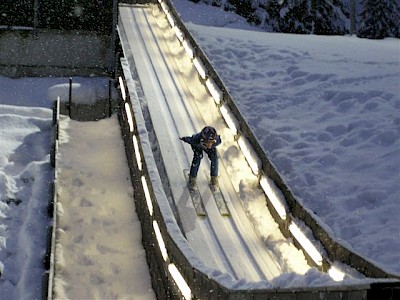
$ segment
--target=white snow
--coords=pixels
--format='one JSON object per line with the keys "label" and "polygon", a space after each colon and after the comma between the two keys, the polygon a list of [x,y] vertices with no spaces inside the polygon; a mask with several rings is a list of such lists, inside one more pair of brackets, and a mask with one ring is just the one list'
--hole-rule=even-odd
{"label": "white snow", "polygon": [[[246,25],[243,19],[214,7],[182,0],[173,0],[176,7],[228,87],[240,109],[268,155],[298,199],[313,212],[322,226],[343,244],[388,271],[400,274],[400,132],[400,82],[399,39],[387,39],[380,41],[363,40],[351,37],[300,36],[257,32],[256,28]],[[49,159],[51,122],[52,88],[67,83],[69,78],[31,78],[13,79],[0,77],[0,268],[3,274],[0,280],[1,298],[10,299],[40,298],[42,259],[45,249],[45,229],[50,221],[46,216],[48,183],[53,179]],[[260,213],[262,203],[252,202],[247,207],[261,230],[268,227]],[[107,85],[106,79],[83,78],[76,81],[96,86],[98,90]],[[292,274],[275,280],[275,285],[297,286],[292,282],[300,279]],[[317,285],[326,279],[310,275],[301,284]]]}
{"label": "white snow", "polygon": [[[55,297],[59,299],[74,299],[78,295],[88,298],[128,298],[139,290],[141,299],[155,299],[141,241],[140,224],[135,213],[128,168],[118,122],[115,115],[110,119],[94,122],[82,123],[63,118],[61,123],[63,130],[60,134],[60,146],[63,156],[59,164],[59,196],[61,201],[58,206],[59,222],[56,264],[59,271],[55,283]],[[53,101],[57,96],[68,99],[68,78],[33,78],[13,79],[0,77],[0,201],[0,295],[0,299],[40,299],[42,292],[43,259],[46,248],[47,227],[52,224],[47,214],[49,184],[54,178],[54,169],[50,165],[50,156]],[[108,78],[73,78],[73,89],[74,101],[88,103],[108,97]],[[102,175],[98,168],[108,171]],[[80,284],[79,280],[91,285]]]}
{"label": "white snow", "polygon": [[235,30],[231,30],[232,14],[226,13],[221,18],[219,9],[210,10],[203,4],[195,4],[182,0],[173,0],[174,5],[228,88],[240,110],[269,157],[298,200],[315,213],[316,218],[322,226],[344,245],[390,272],[400,274],[400,158],[400,44],[399,39],[369,40],[346,36],[323,36],[265,33],[250,31],[248,26]]}
{"label": "white snow", "polygon": [[50,133],[52,118],[52,111],[47,108],[35,108],[11,106],[1,104],[0,109],[0,138],[1,142],[0,153],[0,271],[3,275],[0,281],[1,299],[9,299],[36,298],[41,289],[41,283],[39,279],[43,272],[43,260],[46,237],[46,226],[50,223],[47,214],[47,204],[49,184],[52,178],[52,169],[49,162],[50,138]]}
{"label": "white snow", "polygon": [[[73,97],[77,96],[80,100],[81,98],[84,104],[93,104],[99,100],[93,87],[86,85],[86,86],[79,83],[72,83],[71,86],[74,93]],[[61,100],[66,101],[69,99],[69,95],[70,83],[62,83],[64,84],[59,84],[49,88],[48,93],[48,99],[57,99],[59,96]]]}
{"label": "white snow", "polygon": [[60,123],[60,139],[57,175],[59,196],[58,201],[63,213],[58,217],[57,252],[57,265],[55,280],[55,299],[80,299],[133,299],[132,295],[141,294],[141,299],[155,299],[151,284],[144,250],[141,243],[142,237],[139,220],[135,211],[133,192],[117,115],[115,113],[111,118],[93,122],[76,122],[62,115]]}

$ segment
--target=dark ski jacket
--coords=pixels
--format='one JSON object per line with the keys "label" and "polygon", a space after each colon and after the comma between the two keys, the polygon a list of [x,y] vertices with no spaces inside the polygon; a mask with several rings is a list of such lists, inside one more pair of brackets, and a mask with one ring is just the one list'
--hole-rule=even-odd
{"label": "dark ski jacket", "polygon": [[221,136],[217,135],[216,143],[213,144],[211,148],[212,149],[208,149],[201,144],[201,139],[202,139],[200,131],[199,133],[193,134],[192,136],[188,136],[180,138],[183,141],[191,145],[193,151],[197,151],[200,152],[203,150],[209,150],[214,149],[222,142],[220,137]]}

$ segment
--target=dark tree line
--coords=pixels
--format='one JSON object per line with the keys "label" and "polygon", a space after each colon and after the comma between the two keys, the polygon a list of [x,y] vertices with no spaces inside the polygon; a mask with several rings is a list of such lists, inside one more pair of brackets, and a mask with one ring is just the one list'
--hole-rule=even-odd
{"label": "dark tree line", "polygon": [[378,1],[376,0],[361,0],[363,9],[360,15],[361,25],[358,34],[363,37],[372,38],[382,38],[390,36],[400,38],[400,6],[399,1],[395,0]]}
{"label": "dark tree line", "polygon": [[[244,17],[250,22],[268,31],[275,32],[332,35],[341,35],[351,33],[355,33],[360,37],[379,39],[387,37],[395,37],[400,38],[400,0],[190,0],[196,2],[201,1],[211,5],[219,6],[228,11],[232,11]],[[43,28],[66,29],[82,29],[98,31],[107,33],[111,30],[112,14],[112,0],[0,0],[0,25],[17,26],[37,26]]]}
{"label": "dark tree line", "polygon": [[400,38],[400,0],[191,0],[195,2],[201,1],[212,5],[219,6],[228,11],[233,11],[244,17],[251,23],[272,32],[330,35],[341,35],[351,33],[355,33],[360,37],[378,39],[389,37],[395,37]]}

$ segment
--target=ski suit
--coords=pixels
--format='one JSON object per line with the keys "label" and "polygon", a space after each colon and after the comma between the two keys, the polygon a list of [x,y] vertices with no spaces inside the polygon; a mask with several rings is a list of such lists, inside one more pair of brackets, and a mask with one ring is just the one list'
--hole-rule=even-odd
{"label": "ski suit", "polygon": [[210,174],[212,176],[218,176],[218,156],[216,148],[221,143],[221,139],[219,135],[217,136],[216,141],[210,148],[205,147],[201,142],[202,136],[200,132],[192,135],[193,136],[188,136],[180,138],[183,141],[191,145],[191,147],[194,153],[189,175],[192,177],[196,177],[200,166],[201,160],[203,157],[203,150],[209,158],[211,163],[211,167]]}

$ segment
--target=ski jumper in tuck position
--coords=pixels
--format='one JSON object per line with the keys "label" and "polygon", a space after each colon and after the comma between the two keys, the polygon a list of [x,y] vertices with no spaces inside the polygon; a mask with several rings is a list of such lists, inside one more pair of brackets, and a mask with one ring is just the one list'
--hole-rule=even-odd
{"label": "ski jumper in tuck position", "polygon": [[192,136],[180,137],[180,141],[181,140],[191,145],[191,147],[194,153],[189,175],[189,183],[188,185],[189,189],[193,189],[196,185],[196,180],[201,161],[203,157],[203,153],[206,153],[211,163],[211,167],[210,172],[211,178],[210,187],[215,190],[218,186],[218,156],[216,148],[221,143],[221,139],[214,127],[206,126],[198,133],[193,134]]}

